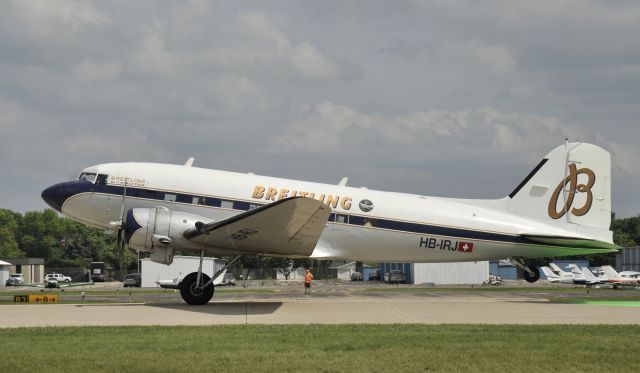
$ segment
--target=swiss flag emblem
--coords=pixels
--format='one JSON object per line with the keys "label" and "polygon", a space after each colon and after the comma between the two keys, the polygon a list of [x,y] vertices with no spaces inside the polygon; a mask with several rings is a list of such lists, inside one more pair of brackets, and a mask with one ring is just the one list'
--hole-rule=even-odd
{"label": "swiss flag emblem", "polygon": [[473,243],[469,242],[459,242],[458,245],[458,251],[467,253],[471,253],[473,250]]}

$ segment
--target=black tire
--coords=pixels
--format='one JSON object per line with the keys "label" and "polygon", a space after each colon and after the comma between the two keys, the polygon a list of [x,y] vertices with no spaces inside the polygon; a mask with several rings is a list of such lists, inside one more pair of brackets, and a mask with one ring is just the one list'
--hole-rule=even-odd
{"label": "black tire", "polygon": [[[186,303],[192,305],[203,305],[208,303],[214,295],[214,288],[213,283],[203,289],[196,289],[197,272],[193,272],[184,277],[179,286],[181,296]],[[202,283],[207,283],[210,279],[210,277],[203,273],[201,278]]]}
{"label": "black tire", "polygon": [[538,268],[536,267],[532,267],[528,268],[534,273],[532,274],[531,275],[528,271],[524,271],[524,278],[527,282],[532,283],[536,282],[540,277],[540,272]]}

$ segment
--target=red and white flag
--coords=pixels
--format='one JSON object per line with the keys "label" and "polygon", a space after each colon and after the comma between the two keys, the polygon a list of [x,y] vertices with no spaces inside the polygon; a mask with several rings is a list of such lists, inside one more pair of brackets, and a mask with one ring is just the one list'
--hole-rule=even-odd
{"label": "red and white flag", "polygon": [[473,248],[474,244],[470,242],[459,242],[458,245],[458,251],[467,253],[471,253],[473,250]]}

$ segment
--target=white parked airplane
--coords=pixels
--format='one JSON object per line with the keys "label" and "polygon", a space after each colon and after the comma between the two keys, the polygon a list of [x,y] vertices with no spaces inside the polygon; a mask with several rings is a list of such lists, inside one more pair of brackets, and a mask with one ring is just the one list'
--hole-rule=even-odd
{"label": "white parked airplane", "polygon": [[547,266],[542,266],[544,267],[540,267],[548,282],[553,283],[561,283],[572,284],[574,283],[573,278],[572,276],[561,276],[555,273]]}
{"label": "white parked airplane", "polygon": [[[538,268],[527,265],[525,259],[590,254],[616,251],[609,228],[611,216],[611,160],[608,152],[594,145],[583,143],[568,143],[550,152],[509,196],[496,200],[453,199],[377,191],[346,186],[346,177],[337,185],[315,183],[192,167],[192,157],[183,165],[144,163],[113,163],[88,167],[81,172],[78,180],[60,183],[43,190],[42,197],[49,205],[71,218],[92,226],[117,232],[122,242],[135,249],[150,252],[151,261],[170,264],[175,250],[192,251],[214,256],[247,254],[346,260],[412,262],[451,262],[489,260],[508,258],[525,270],[525,278],[532,283],[539,278]],[[199,270],[186,276],[181,283],[181,295],[188,304],[205,304],[213,297],[212,279],[201,272],[201,265]]]}
{"label": "white parked airplane", "polygon": [[615,288],[625,286],[640,287],[640,279],[636,278],[628,277],[623,277],[609,265],[606,265],[601,267],[610,284]]}
{"label": "white parked airplane", "polygon": [[608,278],[605,276],[598,276],[594,275],[592,271],[588,268],[583,266],[581,271],[585,278],[587,286],[588,285],[605,284],[609,283]]}
{"label": "white parked airplane", "polygon": [[582,272],[576,272],[575,269],[577,267],[571,267],[574,268],[571,273],[562,271],[562,273],[567,273],[568,275],[559,274],[554,271],[548,266],[544,266],[540,268],[543,272],[547,280],[552,283],[558,283],[575,284],[582,285],[587,283],[586,279]]}
{"label": "white parked airplane", "polygon": [[[551,262],[549,263],[548,264],[548,268],[555,274],[560,277],[573,278],[572,272],[567,272],[560,268],[556,263],[552,262]],[[565,267],[569,269],[569,266]]]}

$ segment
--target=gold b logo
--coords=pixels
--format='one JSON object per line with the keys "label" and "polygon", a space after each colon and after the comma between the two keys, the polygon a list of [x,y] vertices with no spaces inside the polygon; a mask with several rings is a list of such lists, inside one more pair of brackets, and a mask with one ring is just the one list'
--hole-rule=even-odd
{"label": "gold b logo", "polygon": [[[592,188],[596,180],[595,174],[591,169],[585,168],[578,170],[576,164],[571,164],[569,167],[569,174],[567,178],[560,183],[554,192],[549,203],[548,210],[549,216],[553,219],[558,219],[564,216],[569,210],[572,207],[576,193],[587,193],[585,205],[580,208],[575,208],[571,209],[571,213],[576,216],[583,216],[590,210],[593,200]],[[569,187],[568,193],[565,204],[561,210],[557,212],[557,204],[561,193],[568,183]],[[578,184],[578,176],[582,174],[587,175],[588,179],[587,184]]]}

